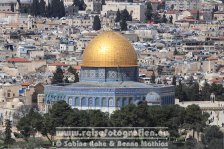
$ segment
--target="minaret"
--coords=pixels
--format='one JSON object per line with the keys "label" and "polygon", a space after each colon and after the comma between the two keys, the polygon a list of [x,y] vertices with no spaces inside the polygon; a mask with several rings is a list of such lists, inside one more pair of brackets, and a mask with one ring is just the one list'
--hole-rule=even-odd
{"label": "minaret", "polygon": [[17,0],[16,7],[16,12],[15,10],[16,14],[16,24],[18,24],[19,26],[20,22],[19,18],[20,10],[20,5],[18,1]]}

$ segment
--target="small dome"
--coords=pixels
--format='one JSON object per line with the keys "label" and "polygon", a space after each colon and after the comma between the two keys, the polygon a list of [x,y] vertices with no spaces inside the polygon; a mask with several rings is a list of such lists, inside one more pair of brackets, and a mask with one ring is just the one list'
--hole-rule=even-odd
{"label": "small dome", "polygon": [[17,103],[17,104],[21,101],[17,98],[14,98],[13,101],[13,103]]}
{"label": "small dome", "polygon": [[17,107],[20,107],[24,105],[22,102],[19,102],[17,105]]}
{"label": "small dome", "polygon": [[160,104],[161,103],[161,99],[160,95],[155,92],[149,92],[146,97],[146,102],[149,104]]}

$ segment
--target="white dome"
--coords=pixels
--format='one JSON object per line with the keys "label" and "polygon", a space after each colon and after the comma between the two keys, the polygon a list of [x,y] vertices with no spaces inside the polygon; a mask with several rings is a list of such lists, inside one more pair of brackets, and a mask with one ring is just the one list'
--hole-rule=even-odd
{"label": "white dome", "polygon": [[17,107],[20,107],[24,105],[22,102],[19,102],[17,105]]}
{"label": "white dome", "polygon": [[149,104],[160,104],[161,103],[161,99],[160,95],[155,92],[149,92],[146,97],[146,102]]}
{"label": "white dome", "polygon": [[14,98],[13,101],[13,103],[17,103],[17,105],[20,101],[19,98]]}

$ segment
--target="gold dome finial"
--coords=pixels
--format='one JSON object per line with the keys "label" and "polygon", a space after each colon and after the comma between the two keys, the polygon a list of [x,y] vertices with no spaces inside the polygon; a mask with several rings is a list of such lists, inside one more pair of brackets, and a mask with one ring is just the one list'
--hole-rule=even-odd
{"label": "gold dome finial", "polygon": [[115,32],[107,31],[108,32],[103,32],[101,33],[96,37],[92,40],[90,42],[86,48],[84,52],[82,64],[81,66],[88,67],[136,67],[137,65],[137,57],[134,49],[130,42],[124,37],[120,34]]}

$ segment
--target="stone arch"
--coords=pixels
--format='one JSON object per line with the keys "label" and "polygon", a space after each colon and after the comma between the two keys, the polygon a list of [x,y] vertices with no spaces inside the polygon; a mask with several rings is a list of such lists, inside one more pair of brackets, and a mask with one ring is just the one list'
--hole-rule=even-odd
{"label": "stone arch", "polygon": [[80,106],[80,102],[79,97],[75,97],[75,106]]}
{"label": "stone arch", "polygon": [[95,100],[95,105],[96,107],[100,107],[101,106],[100,102],[100,98],[98,97],[96,97]]}
{"label": "stone arch", "polygon": [[88,105],[89,107],[93,107],[94,106],[93,99],[91,96],[89,99],[88,97]]}
{"label": "stone arch", "polygon": [[112,107],[114,106],[114,101],[112,97],[110,97],[108,101],[109,106]]}
{"label": "stone arch", "polygon": [[103,97],[102,100],[102,107],[107,107],[108,106],[108,102],[106,97]]}
{"label": "stone arch", "polygon": [[82,97],[81,102],[81,106],[84,107],[88,106],[87,99],[84,97]]}

